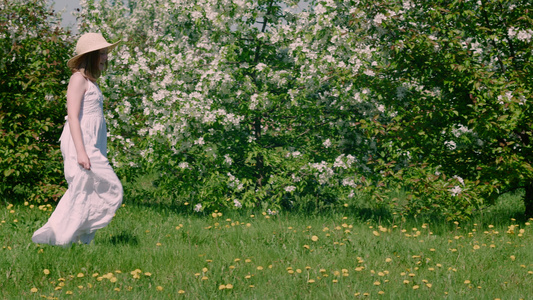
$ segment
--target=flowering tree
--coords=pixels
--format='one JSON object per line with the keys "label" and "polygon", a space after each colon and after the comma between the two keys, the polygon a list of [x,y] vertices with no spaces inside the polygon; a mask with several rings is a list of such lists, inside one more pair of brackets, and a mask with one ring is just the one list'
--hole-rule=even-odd
{"label": "flowering tree", "polygon": [[155,172],[161,174],[156,183],[172,196],[183,196],[205,207],[263,205],[276,209],[283,205],[299,205],[307,201],[330,203],[352,196],[365,166],[364,160],[377,146],[354,125],[359,117],[370,116],[379,108],[366,94],[366,90],[357,90],[350,82],[331,81],[332,72],[339,67],[346,73],[357,71],[367,64],[370,51],[366,45],[353,46],[357,41],[353,35],[347,35],[350,12],[349,3],[330,6],[328,15],[322,10],[297,12],[293,7],[294,3],[278,1],[173,1],[165,4],[149,1],[140,1],[128,6],[102,1],[82,3],[82,31],[101,30],[112,40],[121,39],[125,42],[111,60],[113,65],[104,85],[108,98],[121,100],[112,104],[113,144],[115,148],[114,164],[126,166],[123,172]]}
{"label": "flowering tree", "polygon": [[[193,202],[197,210],[218,208],[224,206],[262,206],[275,210],[281,207],[345,203],[360,191],[370,195],[375,203],[388,203],[398,208],[416,213],[435,210],[451,217],[469,212],[481,203],[481,194],[506,185],[497,176],[504,170],[491,163],[480,166],[472,163],[474,154],[489,149],[504,130],[495,125],[485,130],[481,130],[501,118],[488,103],[500,95],[515,104],[500,107],[516,112],[505,117],[518,121],[521,109],[528,108],[526,80],[505,83],[494,74],[499,64],[507,64],[514,60],[527,64],[529,44],[518,38],[527,32],[528,19],[518,17],[526,8],[514,8],[512,28],[517,44],[512,55],[496,47],[508,43],[501,38],[491,47],[495,30],[480,23],[485,13],[490,20],[499,17],[485,6],[487,13],[477,9],[479,4],[458,2],[453,4],[424,1],[314,1],[308,10],[298,10],[294,1],[237,1],[221,0],[160,2],[145,0],[125,4],[105,1],[82,1],[80,32],[101,31],[111,40],[122,40],[123,44],[112,56],[110,69],[102,86],[110,102],[112,161],[127,179],[145,173],[159,174],[154,184],[160,187],[158,196]],[[518,82],[520,87],[507,96],[506,88]],[[406,200],[397,200],[394,191],[408,193]],[[483,109],[493,118],[475,119]],[[494,52],[503,57],[495,61]],[[510,151],[514,143],[504,146]]]}

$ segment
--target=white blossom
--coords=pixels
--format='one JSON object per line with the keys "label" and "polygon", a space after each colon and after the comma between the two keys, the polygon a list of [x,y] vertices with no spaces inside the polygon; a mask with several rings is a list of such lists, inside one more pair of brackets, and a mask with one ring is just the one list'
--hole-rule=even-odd
{"label": "white blossom", "polygon": [[449,150],[455,150],[456,148],[456,143],[453,141],[447,141],[444,143]]}
{"label": "white blossom", "polygon": [[296,190],[296,187],[294,186],[287,186],[283,189],[287,192],[292,192]]}
{"label": "white blossom", "polygon": [[233,161],[229,155],[230,154],[226,154],[225,156],[224,154],[224,162],[229,165],[230,165],[234,162]]}
{"label": "white blossom", "polygon": [[199,203],[195,205],[194,210],[196,212],[200,212],[202,208],[202,204],[200,203]]}
{"label": "white blossom", "polygon": [[238,208],[241,208],[242,206],[242,204],[236,199],[234,199],[233,203],[234,201],[234,206]]}
{"label": "white blossom", "polygon": [[458,195],[462,192],[462,188],[459,186],[454,186],[453,188],[449,190],[452,196],[454,196],[454,197]]}
{"label": "white blossom", "polygon": [[180,162],[178,165],[179,168],[182,169],[188,169],[190,168],[188,162]]}
{"label": "white blossom", "polygon": [[324,147],[329,148],[332,144],[329,138],[327,139],[323,142]]}
{"label": "white blossom", "polygon": [[204,145],[205,143],[204,139],[205,138],[201,137],[196,140],[194,142],[195,145]]}
{"label": "white blossom", "polygon": [[380,13],[378,13],[374,18],[373,20],[375,24],[380,25],[383,21],[384,19],[385,21],[386,17],[384,14]]}

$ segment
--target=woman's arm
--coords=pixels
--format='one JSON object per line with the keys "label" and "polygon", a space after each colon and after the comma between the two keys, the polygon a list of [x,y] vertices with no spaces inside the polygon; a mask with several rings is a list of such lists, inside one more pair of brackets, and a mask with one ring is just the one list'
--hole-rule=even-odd
{"label": "woman's arm", "polygon": [[71,76],[67,91],[67,102],[68,122],[71,134],[76,149],[78,162],[84,169],[90,170],[91,165],[83,141],[81,132],[79,115],[80,113],[81,105],[87,86],[87,79],[80,73],[76,73]]}

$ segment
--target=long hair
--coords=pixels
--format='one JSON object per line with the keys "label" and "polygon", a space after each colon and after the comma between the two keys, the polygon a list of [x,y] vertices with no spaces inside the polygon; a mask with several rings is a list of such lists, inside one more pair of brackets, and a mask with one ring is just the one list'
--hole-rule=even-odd
{"label": "long hair", "polygon": [[[96,50],[83,55],[75,62],[75,66],[71,69],[72,73],[80,72],[86,77],[94,81],[94,80],[98,79],[101,75],[101,71],[99,69],[100,50]],[[107,68],[107,60],[104,67]]]}

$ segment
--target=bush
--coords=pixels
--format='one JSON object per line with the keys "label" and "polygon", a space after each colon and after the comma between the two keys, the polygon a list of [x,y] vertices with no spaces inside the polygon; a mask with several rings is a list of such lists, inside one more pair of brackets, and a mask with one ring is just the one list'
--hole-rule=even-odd
{"label": "bush", "polygon": [[68,33],[59,26],[60,21],[59,16],[53,13],[45,0],[22,1],[0,0],[0,161],[0,196],[11,201],[25,199],[37,202],[43,202],[60,197],[64,191],[64,183],[61,154],[58,140],[64,123],[65,107],[65,83],[71,74],[66,65],[73,45]]}

